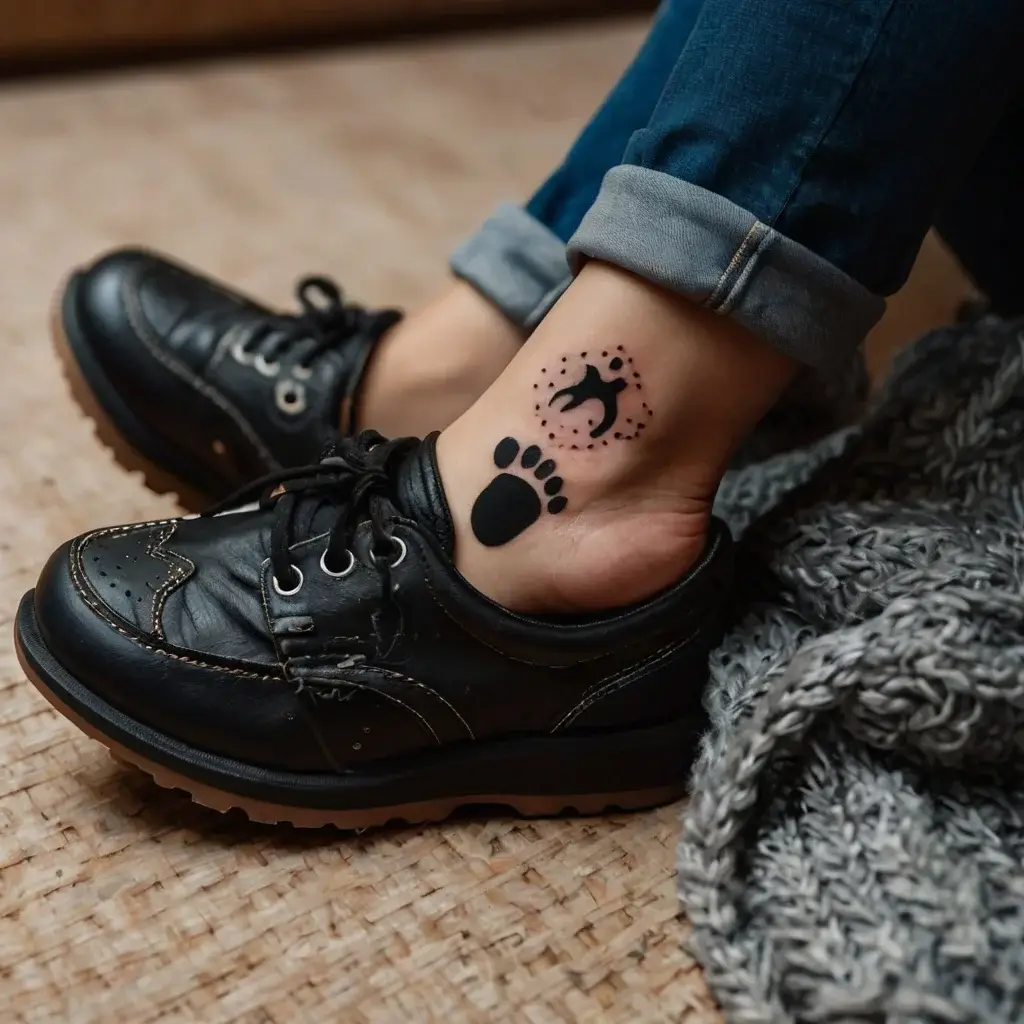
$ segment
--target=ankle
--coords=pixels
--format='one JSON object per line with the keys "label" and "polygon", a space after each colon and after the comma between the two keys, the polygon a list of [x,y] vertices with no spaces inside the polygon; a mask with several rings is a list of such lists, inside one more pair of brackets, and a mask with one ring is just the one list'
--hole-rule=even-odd
{"label": "ankle", "polygon": [[483,394],[514,356],[524,341],[524,334],[494,306],[466,283],[457,280],[443,295],[422,310],[399,323],[378,344],[364,375],[359,401],[357,428],[372,428],[388,436],[420,436],[447,427]]}
{"label": "ankle", "polygon": [[439,463],[456,524],[456,563],[468,580],[496,601],[518,611],[596,610],[634,603],[675,582],[701,557],[715,493],[732,451],[773,403],[795,370],[791,363],[730,320],[714,316],[621,271],[589,265],[487,394],[442,434],[438,446]]}
{"label": "ankle", "polygon": [[706,542],[717,479],[693,466],[677,465],[675,474],[664,473],[664,465],[601,451],[543,447],[509,436],[499,440],[482,470],[466,460],[464,453],[478,447],[482,429],[467,415],[442,434],[438,442],[438,460],[455,516],[457,537],[456,562],[465,577],[499,604],[519,612],[595,611],[636,602],[677,581],[700,557]]}
{"label": "ankle", "polygon": [[513,611],[541,613],[597,612],[634,604],[677,582],[698,562],[707,542],[712,503],[696,499],[676,502],[670,507],[651,502],[632,503],[625,497],[621,505],[590,505],[572,513],[564,524],[549,515],[523,538],[517,550],[498,555],[503,564],[495,565],[494,551],[467,545],[457,560],[461,571],[497,602]]}

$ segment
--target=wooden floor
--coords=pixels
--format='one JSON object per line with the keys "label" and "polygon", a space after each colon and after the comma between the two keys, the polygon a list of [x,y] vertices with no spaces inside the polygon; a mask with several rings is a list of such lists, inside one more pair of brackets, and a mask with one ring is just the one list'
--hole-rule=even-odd
{"label": "wooden floor", "polygon": [[[12,611],[50,551],[68,536],[101,524],[160,516],[174,509],[114,466],[66,395],[46,334],[50,295],[68,269],[106,247],[134,241],[165,248],[272,300],[286,301],[293,278],[309,268],[336,274],[355,295],[372,302],[417,304],[444,281],[446,253],[498,200],[523,196],[543,177],[634,49],[643,31],[637,22],[507,36],[46,83],[6,84],[0,92],[0,353],[6,382],[0,404],[0,1007],[3,1021],[295,1024],[302,1022],[700,1022],[717,1020],[695,964],[680,948],[687,928],[677,919],[672,876],[679,807],[634,817],[552,822],[470,821],[355,837],[262,829],[208,813],[120,768],[60,718],[22,680],[9,643]],[[897,339],[947,315],[964,287],[944,255],[931,247],[912,288],[872,349],[880,365]]]}

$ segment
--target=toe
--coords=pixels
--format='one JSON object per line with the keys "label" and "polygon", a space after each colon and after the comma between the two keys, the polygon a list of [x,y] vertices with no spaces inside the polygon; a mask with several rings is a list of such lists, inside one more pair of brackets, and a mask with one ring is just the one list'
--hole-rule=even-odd
{"label": "toe", "polygon": [[521,464],[523,468],[530,469],[537,465],[541,458],[541,451],[539,447],[535,445],[530,445],[523,453]]}
{"label": "toe", "polygon": [[511,437],[506,437],[497,444],[494,453],[494,461],[496,466],[501,469],[507,468],[515,459],[519,451],[519,445],[516,439]]}

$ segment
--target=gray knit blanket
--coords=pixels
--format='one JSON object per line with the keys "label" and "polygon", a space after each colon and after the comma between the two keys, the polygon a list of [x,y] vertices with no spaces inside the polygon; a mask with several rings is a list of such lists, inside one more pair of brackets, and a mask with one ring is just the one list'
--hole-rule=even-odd
{"label": "gray knit blanket", "polygon": [[811,447],[734,472],[723,485],[718,508],[739,539],[738,584],[730,632],[714,656],[708,702],[713,725],[696,768],[693,799],[685,813],[678,863],[681,900],[694,929],[693,945],[728,1021],[874,1023],[1024,1022],[1024,324],[983,323],[928,335],[906,353],[858,426]]}

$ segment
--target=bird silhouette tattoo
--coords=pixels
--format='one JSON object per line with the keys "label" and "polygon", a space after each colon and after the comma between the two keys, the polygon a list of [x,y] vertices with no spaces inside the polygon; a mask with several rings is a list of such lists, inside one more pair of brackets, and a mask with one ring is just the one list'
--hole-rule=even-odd
{"label": "bird silhouette tattoo", "polygon": [[[549,407],[558,399],[565,397],[570,398],[559,410],[564,413],[576,408],[587,401],[596,400],[602,403],[604,416],[590,432],[590,437],[596,439],[608,431],[618,418],[618,395],[627,388],[627,381],[620,377],[605,381],[596,367],[588,363],[585,367],[584,377],[578,382],[556,392],[548,403]],[[621,360],[617,360],[621,366]]]}

